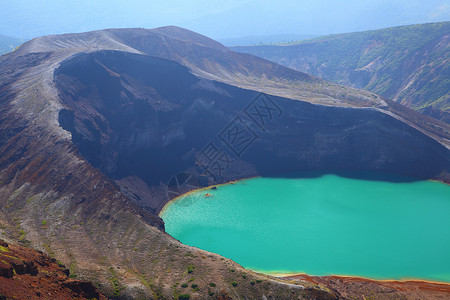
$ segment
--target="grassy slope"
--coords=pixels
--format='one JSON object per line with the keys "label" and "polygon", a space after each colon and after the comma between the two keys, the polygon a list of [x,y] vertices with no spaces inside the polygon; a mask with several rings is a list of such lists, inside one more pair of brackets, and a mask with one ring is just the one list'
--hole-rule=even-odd
{"label": "grassy slope", "polygon": [[350,85],[369,90],[393,99],[415,109],[422,109],[429,105],[445,111],[450,109],[450,84],[449,69],[450,53],[448,45],[448,36],[450,32],[450,22],[416,25],[390,28],[379,30],[326,36],[309,40],[274,46],[237,47],[233,50],[254,54],[298,70],[306,72],[334,82]]}

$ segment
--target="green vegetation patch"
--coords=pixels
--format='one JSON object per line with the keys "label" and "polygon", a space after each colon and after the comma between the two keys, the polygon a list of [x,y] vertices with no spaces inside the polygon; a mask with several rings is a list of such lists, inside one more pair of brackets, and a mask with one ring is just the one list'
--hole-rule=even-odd
{"label": "green vegetation patch", "polygon": [[187,272],[190,274],[193,273],[195,267],[193,265],[189,265],[187,268]]}
{"label": "green vegetation patch", "polygon": [[112,285],[113,289],[113,296],[116,297],[120,296],[121,292],[123,288],[120,284],[116,273],[113,267],[110,267],[109,270],[111,272],[111,276],[109,279]]}
{"label": "green vegetation patch", "polygon": [[120,295],[121,290],[120,288],[118,279],[116,277],[112,277],[111,279],[110,277],[110,280],[113,286],[114,292],[114,294],[113,295],[117,297],[118,296]]}

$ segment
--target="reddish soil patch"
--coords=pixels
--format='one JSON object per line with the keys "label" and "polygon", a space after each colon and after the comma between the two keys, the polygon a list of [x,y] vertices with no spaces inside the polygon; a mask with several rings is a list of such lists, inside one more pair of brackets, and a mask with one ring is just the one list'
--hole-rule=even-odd
{"label": "reddish soil patch", "polygon": [[46,299],[106,299],[90,282],[77,280],[69,278],[69,272],[64,266],[57,263],[56,260],[51,258],[39,251],[28,248],[15,245],[9,245],[0,239],[0,299],[36,299],[34,298]]}
{"label": "reddish soil patch", "polygon": [[310,282],[319,285],[327,287],[336,294],[339,298],[350,299],[450,299],[450,284],[433,282],[410,280],[412,281],[380,281],[357,277],[331,276],[309,276],[305,274],[284,277],[285,280],[298,280]]}

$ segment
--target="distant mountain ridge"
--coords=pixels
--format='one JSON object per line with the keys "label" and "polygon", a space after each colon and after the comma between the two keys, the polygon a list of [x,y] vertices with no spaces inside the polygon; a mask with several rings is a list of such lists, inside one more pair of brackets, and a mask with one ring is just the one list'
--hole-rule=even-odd
{"label": "distant mountain ridge", "polygon": [[218,41],[228,47],[238,46],[257,45],[277,44],[293,42],[295,41],[316,38],[322,35],[292,34],[280,34],[278,35],[274,35],[252,36],[247,36],[231,38],[226,38],[218,39]]}
{"label": "distant mountain ridge", "polygon": [[24,42],[26,40],[11,37],[3,35],[0,34],[0,54],[3,54],[9,52],[13,50],[18,46]]}
{"label": "distant mountain ridge", "polygon": [[443,22],[388,28],[380,30],[350,33],[327,36],[285,45],[266,45],[242,47],[231,47],[235,51],[256,55],[286,66],[333,82],[371,91],[446,122],[450,123],[450,22]]}

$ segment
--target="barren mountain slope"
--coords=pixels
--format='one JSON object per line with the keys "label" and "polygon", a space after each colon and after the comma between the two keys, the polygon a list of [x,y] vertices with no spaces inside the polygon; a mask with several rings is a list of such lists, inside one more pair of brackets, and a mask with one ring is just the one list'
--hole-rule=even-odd
{"label": "barren mountain slope", "polygon": [[[277,174],[289,171],[326,168],[377,170],[448,181],[450,160],[446,125],[426,119],[369,93],[337,86],[249,55],[241,56],[206,38],[182,29],[171,27],[151,30],[135,29],[113,30],[39,38],[26,43],[14,52],[0,57],[0,221],[3,234],[8,241],[16,240],[43,251],[63,262],[80,278],[92,281],[106,294],[127,297],[177,298],[180,294],[190,294],[192,299],[204,299],[209,293],[215,297],[250,298],[336,298],[336,292],[307,282],[288,282],[248,271],[228,259],[180,243],[163,232],[164,224],[157,214],[174,192],[171,178],[191,173],[199,185],[212,184],[262,174]],[[231,159],[225,172],[208,171],[200,165],[203,150],[214,142]],[[255,143],[244,149],[225,144],[222,130],[233,124],[247,128]],[[307,102],[262,94],[241,87],[254,87],[273,95],[292,95]],[[272,113],[269,119],[262,119],[254,112],[262,105]],[[198,288],[182,288],[182,283],[198,284]]]}

